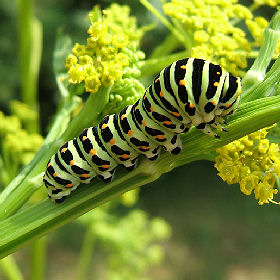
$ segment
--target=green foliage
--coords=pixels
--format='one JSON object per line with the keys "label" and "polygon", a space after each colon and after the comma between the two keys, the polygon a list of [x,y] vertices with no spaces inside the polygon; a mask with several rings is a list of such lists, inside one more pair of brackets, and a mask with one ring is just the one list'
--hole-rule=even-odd
{"label": "green foliage", "polygon": [[[103,11],[97,6],[89,13],[90,23],[86,44],[74,43],[62,31],[58,32],[56,48],[54,52],[54,71],[58,89],[58,94],[61,101],[44,142],[32,161],[16,176],[16,174],[41,145],[41,137],[38,132],[34,102],[34,91],[38,75],[38,56],[40,52],[40,40],[36,42],[29,36],[33,26],[40,33],[40,25],[34,17],[32,8],[24,15],[24,4],[21,8],[21,20],[29,14],[28,25],[22,32],[21,48],[28,53],[27,63],[22,63],[21,71],[26,71],[28,77],[21,82],[25,91],[33,94],[30,102],[23,98],[24,103],[13,103],[11,107],[12,116],[0,115],[1,156],[0,161],[2,183],[5,188],[0,195],[0,255],[4,257],[28,242],[75,219],[94,208],[99,207],[77,220],[86,230],[78,264],[78,274],[81,279],[86,279],[94,246],[99,241],[106,250],[106,259],[107,279],[143,279],[149,267],[162,261],[163,251],[157,243],[167,239],[170,233],[168,225],[161,218],[151,219],[143,211],[133,210],[125,215],[118,215],[116,209],[120,206],[119,202],[101,207],[99,206],[128,191],[155,180],[164,173],[184,164],[201,159],[214,160],[216,149],[257,130],[279,121],[280,100],[279,95],[280,59],[276,60],[271,68],[267,73],[267,67],[278,51],[279,29],[279,11],[268,25],[264,17],[256,17],[254,13],[257,8],[265,4],[276,6],[274,1],[255,1],[252,6],[246,7],[233,1],[172,1],[163,5],[164,16],[146,0],[141,0],[148,10],[152,11],[168,29],[165,40],[157,46],[151,46],[154,50],[149,58],[144,60],[145,56],[140,50],[140,41],[149,27],[137,27],[136,19],[130,15],[129,7],[114,4]],[[142,158],[137,169],[129,173],[119,169],[115,179],[110,185],[99,182],[80,187],[66,202],[60,205],[55,205],[40,196],[31,197],[38,190],[42,190],[42,175],[48,160],[64,142],[76,136],[83,128],[95,125],[103,115],[117,112],[126,105],[134,102],[145,90],[139,79],[156,73],[169,63],[188,55],[200,56],[218,62],[228,70],[244,75],[243,86],[243,99],[239,111],[229,120],[228,131],[220,140],[201,135],[199,131],[192,130],[183,137],[183,151],[179,156],[173,156],[163,152],[161,158],[154,163]],[[13,269],[17,278],[21,278],[12,259],[6,259],[0,264],[8,276]],[[34,259],[43,260],[44,246],[34,244]],[[133,205],[137,200],[131,193],[126,195],[126,203]],[[250,71],[246,70],[248,58],[257,58]],[[85,88],[90,94],[84,104],[81,97]],[[77,29],[78,33],[85,33],[81,24]],[[39,265],[34,260],[33,267],[34,272]],[[25,46],[32,43],[37,51]],[[279,133],[275,129],[274,138],[279,138]]]}
{"label": "green foliage", "polygon": [[11,102],[11,110],[13,114],[11,116],[7,116],[0,110],[0,185],[2,189],[14,178],[21,168],[29,163],[41,146],[43,142],[43,138],[40,134],[34,133],[30,133],[23,127],[26,123],[37,119],[37,114],[25,104],[17,101]]}
{"label": "green foliage", "polygon": [[[86,271],[89,267],[84,268],[84,264],[90,261],[88,250],[92,251],[96,244],[105,248],[107,257],[104,258],[103,265],[106,266],[104,279],[147,279],[144,277],[148,268],[160,263],[163,258],[163,251],[157,242],[165,240],[170,234],[170,229],[164,220],[157,218],[149,220],[145,212],[137,209],[131,211],[125,215],[121,216],[116,214],[116,203],[112,203],[100,207],[84,215],[77,220],[88,228],[84,241],[78,265],[78,279],[87,279],[86,275]],[[86,238],[89,233],[91,238]]]}

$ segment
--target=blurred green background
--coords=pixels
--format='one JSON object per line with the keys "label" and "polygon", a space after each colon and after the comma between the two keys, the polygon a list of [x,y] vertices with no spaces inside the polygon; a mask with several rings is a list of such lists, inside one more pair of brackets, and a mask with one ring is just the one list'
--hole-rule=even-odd
{"label": "blurred green background", "polygon": [[[255,200],[241,194],[238,186],[227,186],[217,175],[213,163],[200,161],[190,164],[166,174],[154,183],[141,188],[138,201],[134,207],[146,211],[150,217],[163,217],[172,228],[172,237],[163,243],[165,257],[163,262],[149,270],[148,279],[159,279],[163,280],[172,279],[224,279],[235,280],[252,279],[259,280],[263,279],[270,280],[279,279],[280,271],[280,244],[277,237],[280,224],[278,207],[273,205],[258,206]],[[104,9],[113,1],[45,0],[34,2],[36,15],[43,25],[43,40],[42,61],[39,82],[39,95],[41,131],[44,136],[48,130],[48,124],[58,105],[59,101],[56,96],[57,90],[52,69],[52,58],[57,30],[70,34],[74,42],[82,42],[88,26],[87,14],[94,4],[99,4]],[[0,110],[9,113],[9,103],[20,96],[20,82],[17,29],[17,13],[15,1],[0,0]],[[74,271],[84,232],[84,228],[75,223],[71,223],[55,231],[48,236],[48,243],[46,267],[46,279],[75,279]],[[158,28],[146,34],[142,43],[142,50],[148,55],[155,45],[159,44],[166,31],[159,23]],[[115,1],[120,4],[128,4],[131,8],[131,13],[137,17],[139,25],[154,22],[154,17],[150,14],[136,1]],[[29,273],[26,261],[27,257],[30,253],[27,247],[16,253],[16,259],[26,278]],[[102,268],[102,256],[101,248],[94,249],[90,275]],[[269,18],[272,11],[268,9],[263,11]],[[154,1],[154,5],[160,7],[159,1]],[[6,279],[0,273],[0,279]],[[117,209],[120,213],[125,210]]]}

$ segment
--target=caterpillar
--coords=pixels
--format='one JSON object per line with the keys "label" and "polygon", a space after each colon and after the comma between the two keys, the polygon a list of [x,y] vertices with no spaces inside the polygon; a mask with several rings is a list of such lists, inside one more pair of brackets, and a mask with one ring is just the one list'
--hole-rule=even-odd
{"label": "caterpillar", "polygon": [[240,101],[241,87],[240,79],[225,71],[221,67],[203,59],[193,58],[186,58],[177,61],[164,68],[155,78],[151,85],[146,90],[144,96],[134,104],[126,107],[118,114],[106,115],[97,126],[84,129],[78,137],[65,143],[49,160],[43,179],[49,198],[56,202],[62,202],[81,183],[90,183],[97,177],[105,182],[111,182],[117,166],[122,165],[128,170],[133,170],[137,163],[138,155],[143,154],[150,160],[156,160],[159,156],[161,147],[172,154],[178,154],[181,150],[182,146],[180,134],[188,132],[193,125],[204,133],[217,138],[220,138],[214,131],[227,131],[224,127],[225,122],[223,117],[232,114],[238,107]]}

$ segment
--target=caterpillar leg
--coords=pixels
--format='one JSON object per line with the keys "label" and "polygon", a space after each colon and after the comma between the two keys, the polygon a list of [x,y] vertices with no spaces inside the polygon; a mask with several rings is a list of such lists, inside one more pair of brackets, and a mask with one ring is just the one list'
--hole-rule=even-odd
{"label": "caterpillar leg", "polygon": [[67,195],[68,196],[71,192],[72,190],[76,189],[79,184],[80,183],[77,183],[71,187],[67,188],[66,188],[62,185],[59,184],[53,180],[50,175],[46,173],[43,178],[43,181],[45,185],[47,190],[48,196],[52,201],[59,203],[64,201]]}
{"label": "caterpillar leg", "polygon": [[108,173],[101,175],[96,176],[104,182],[107,183],[111,182],[114,178],[115,173],[115,169],[114,169],[110,171],[108,175]]}
{"label": "caterpillar leg", "polygon": [[202,123],[197,126],[195,127],[204,133],[215,138],[219,139],[221,137],[212,130],[210,125],[205,123]]}
{"label": "caterpillar leg", "polygon": [[222,125],[226,124],[226,121],[220,116],[215,116],[215,117],[212,122],[209,122],[209,124],[218,130],[222,132],[227,132],[227,129]]}

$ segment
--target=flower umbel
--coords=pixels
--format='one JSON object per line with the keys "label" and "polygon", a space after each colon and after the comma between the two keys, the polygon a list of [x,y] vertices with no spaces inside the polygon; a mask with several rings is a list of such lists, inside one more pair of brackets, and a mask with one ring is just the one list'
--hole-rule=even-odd
{"label": "flower umbel", "polygon": [[[219,1],[215,0],[211,1],[202,0],[194,1],[188,0],[182,1],[172,0],[163,5],[164,13],[170,17],[173,27],[177,30],[181,37],[179,40],[185,47],[190,56],[203,58],[219,64],[228,71],[235,75],[244,76],[244,70],[247,66],[247,57],[256,57],[256,54],[252,51],[261,46],[263,39],[263,33],[268,24],[265,18],[261,17],[255,17],[254,13],[254,9],[261,5],[270,5],[270,1],[255,1],[255,5],[248,7],[239,3],[235,0],[225,1]],[[252,39],[248,39],[244,30],[240,28],[241,24],[246,25],[252,35]]]}
{"label": "flower umbel", "polygon": [[7,116],[0,110],[0,188],[6,186],[15,176],[20,168],[30,162],[30,161],[43,143],[43,138],[40,134],[34,133],[30,133],[24,129],[24,123],[29,120],[36,117],[35,112],[28,107],[25,103],[17,102],[12,102],[11,106],[11,110],[13,113],[13,115]]}
{"label": "flower umbel", "polygon": [[[67,57],[65,65],[68,71],[69,79],[69,83],[75,84],[84,83],[86,92],[94,93],[98,91],[101,85],[107,87],[111,85],[133,71],[129,70],[135,66],[137,71],[139,60],[144,58],[144,54],[137,50],[139,44],[139,40],[143,34],[142,30],[137,28],[136,23],[136,19],[129,15],[130,11],[128,6],[121,6],[114,4],[102,13],[98,7],[94,7],[89,16],[91,24],[88,30],[89,37],[87,39],[87,44],[83,45],[78,43],[72,48],[72,54]],[[138,71],[133,76],[137,75]]]}
{"label": "flower umbel", "polygon": [[275,143],[270,143],[266,136],[268,133],[268,129],[273,127],[269,127],[257,131],[216,150],[219,155],[216,158],[216,162],[215,166],[219,172],[218,174],[223,180],[229,184],[239,183],[241,192],[249,196],[253,191],[256,199],[260,205],[271,202],[276,203],[273,199],[274,195],[278,193],[277,186],[278,178],[280,175],[280,147]]}

